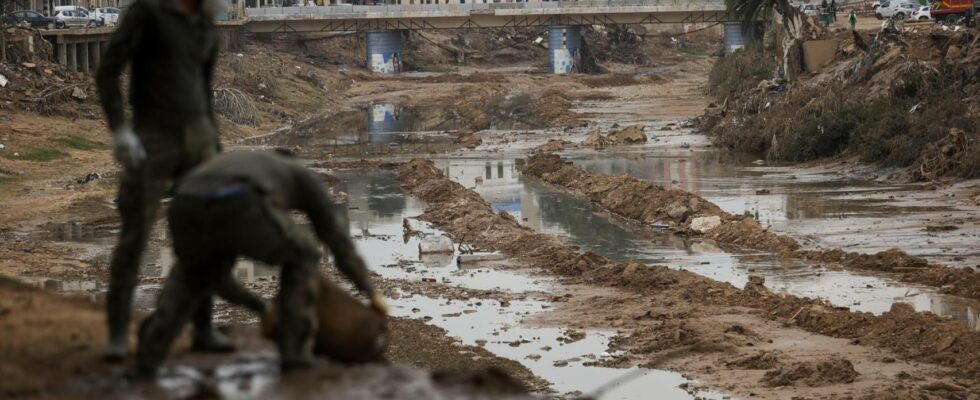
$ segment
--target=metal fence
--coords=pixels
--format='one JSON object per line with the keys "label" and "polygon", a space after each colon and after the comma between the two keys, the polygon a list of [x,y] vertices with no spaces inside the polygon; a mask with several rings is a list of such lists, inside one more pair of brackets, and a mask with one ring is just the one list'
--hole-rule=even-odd
{"label": "metal fence", "polygon": [[467,15],[474,12],[501,10],[518,10],[541,11],[557,9],[584,9],[591,8],[611,10],[644,7],[657,7],[667,11],[721,11],[726,10],[724,0],[569,0],[565,1],[537,1],[514,3],[476,3],[454,4],[395,4],[356,6],[342,5],[318,6],[302,6],[246,8],[246,17],[262,17],[287,16],[291,17],[310,16],[349,16],[353,17],[368,16],[393,15],[415,13],[449,16]]}

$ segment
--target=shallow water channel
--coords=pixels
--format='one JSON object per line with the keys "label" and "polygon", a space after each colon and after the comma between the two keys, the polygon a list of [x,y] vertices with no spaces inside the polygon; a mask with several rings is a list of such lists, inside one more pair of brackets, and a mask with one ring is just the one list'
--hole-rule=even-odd
{"label": "shallow water channel", "polygon": [[[549,312],[548,292],[557,282],[487,265],[457,265],[455,256],[419,256],[420,237],[403,240],[403,222],[406,218],[425,235],[434,236],[441,232],[411,219],[424,211],[425,204],[406,195],[388,171],[334,171],[340,182],[334,190],[348,193],[348,199],[334,208],[349,225],[361,253],[375,271],[387,279],[432,280],[463,288],[504,292],[514,299],[505,303],[495,299],[448,300],[405,293],[391,301],[393,315],[424,319],[468,345],[482,346],[497,355],[519,362],[550,383],[557,394],[592,394],[601,387],[602,399],[646,399],[654,392],[663,399],[722,398],[722,394],[700,391],[692,394],[680,386],[688,381],[679,373],[657,370],[617,369],[592,366],[593,361],[612,355],[605,353],[614,332],[586,331],[583,340],[567,341],[570,331],[559,327],[534,326],[521,322],[537,313]],[[764,275],[769,289],[823,299],[856,311],[883,313],[895,302],[911,303],[919,311],[930,311],[980,330],[980,303],[937,293],[933,289],[905,284],[882,277],[783,262],[770,253],[729,253],[710,243],[650,230],[611,216],[592,206],[588,201],[521,178],[519,156],[507,151],[480,158],[446,157],[434,160],[447,176],[480,193],[498,211],[505,211],[535,230],[560,236],[569,243],[617,260],[633,260],[683,269],[742,287],[750,275]],[[918,212],[938,212],[903,205],[887,197],[903,188],[822,175],[793,176],[788,172],[751,166],[751,160],[715,152],[645,152],[570,152],[569,159],[587,170],[609,174],[625,173],[659,184],[698,193],[732,213],[748,213],[776,229],[800,222],[873,219]],[[157,230],[141,273],[150,279],[138,289],[137,308],[150,309],[171,261],[163,228]],[[89,244],[105,263],[104,249],[114,244],[113,235],[69,224],[48,227],[45,239]],[[270,358],[232,363],[253,371],[252,387],[270,388],[277,379]],[[87,292],[96,297],[105,290],[104,281],[65,282],[51,279],[34,279],[36,284],[56,291]],[[240,264],[235,274],[252,287],[274,282],[276,271],[246,262]],[[176,369],[160,381],[176,392],[198,380],[193,370]],[[387,133],[367,142],[405,145],[404,138]],[[217,385],[222,393],[251,398],[257,392],[228,389],[228,379]]]}
{"label": "shallow water channel", "polygon": [[[911,303],[918,311],[928,311],[957,320],[975,329],[980,329],[980,303],[971,300],[939,294],[934,289],[907,284],[882,277],[781,261],[772,253],[733,253],[722,250],[710,242],[679,237],[666,232],[658,233],[608,215],[592,206],[588,201],[521,178],[518,169],[522,160],[504,157],[497,160],[475,159],[443,159],[436,163],[450,178],[476,190],[498,211],[507,211],[535,230],[562,236],[569,243],[617,260],[637,260],[647,264],[659,264],[686,270],[740,287],[744,286],[750,275],[763,275],[770,289],[803,296],[824,298],[837,305],[877,314],[888,311],[894,302]],[[858,216],[893,213],[897,206],[883,204],[879,210],[873,201],[857,198],[827,196],[806,188],[822,187],[848,191],[873,190],[857,182],[820,180],[814,178],[809,182],[787,184],[763,174],[732,177],[732,166],[716,165],[716,170],[727,171],[728,176],[702,177],[695,162],[678,162],[672,157],[661,159],[650,157],[631,159],[605,154],[585,159],[571,158],[577,164],[596,172],[640,174],[636,171],[652,171],[656,174],[672,173],[681,179],[667,179],[675,188],[684,181],[684,176],[727,184],[736,188],[701,191],[705,197],[733,213],[747,212],[758,215],[762,223],[791,222],[805,216],[813,218],[842,214]],[[780,195],[754,199],[754,180],[765,181],[770,191]],[[876,187],[877,192],[888,189]]]}
{"label": "shallow water channel", "polygon": [[[530,326],[520,323],[524,319],[551,308],[546,295],[554,283],[549,280],[477,265],[458,265],[454,256],[419,256],[419,245],[423,238],[412,237],[406,243],[403,239],[403,219],[416,217],[423,212],[426,205],[406,195],[389,172],[359,172],[336,172],[341,181],[336,189],[349,193],[348,202],[337,207],[338,213],[345,216],[361,253],[376,272],[389,279],[432,279],[451,285],[480,290],[495,290],[514,295],[518,300],[503,302],[492,299],[450,300],[414,295],[400,296],[392,301],[392,315],[426,319],[430,323],[447,330],[449,335],[460,339],[464,344],[482,346],[499,356],[515,360],[552,384],[552,389],[559,394],[592,394],[602,387],[602,399],[646,399],[653,387],[663,399],[688,399],[694,396],[678,386],[688,381],[678,373],[658,370],[620,369],[589,366],[590,362],[610,355],[605,352],[613,332],[586,331],[583,339],[572,342],[565,340],[567,330],[562,328]],[[413,220],[415,228],[430,236],[441,235],[439,231]],[[722,398],[720,394],[701,391],[696,394],[702,398]],[[627,376],[620,385],[614,382]]]}

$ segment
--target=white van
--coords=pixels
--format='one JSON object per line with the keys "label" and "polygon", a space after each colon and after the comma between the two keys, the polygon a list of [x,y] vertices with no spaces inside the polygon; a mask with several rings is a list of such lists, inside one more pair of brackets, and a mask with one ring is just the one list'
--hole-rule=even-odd
{"label": "white van", "polygon": [[95,18],[99,19],[101,21],[106,25],[112,26],[117,24],[120,12],[119,8],[109,7],[102,8],[96,8],[93,13]]}
{"label": "white van", "polygon": [[889,0],[882,3],[875,11],[875,16],[877,19],[892,18],[903,20],[907,19],[915,11],[921,6],[917,3],[907,2],[899,0]]}

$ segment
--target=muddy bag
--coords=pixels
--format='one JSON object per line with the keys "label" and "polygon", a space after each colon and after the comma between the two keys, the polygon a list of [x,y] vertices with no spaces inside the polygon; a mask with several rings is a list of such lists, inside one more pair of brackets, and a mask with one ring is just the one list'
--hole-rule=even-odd
{"label": "muddy bag", "polygon": [[[388,343],[386,318],[325,278],[320,278],[321,283],[317,309],[318,327],[315,336],[314,353],[338,361],[349,363],[361,363],[381,360]],[[277,306],[273,306],[268,317],[262,319],[262,333],[268,338],[274,338],[277,319]]]}

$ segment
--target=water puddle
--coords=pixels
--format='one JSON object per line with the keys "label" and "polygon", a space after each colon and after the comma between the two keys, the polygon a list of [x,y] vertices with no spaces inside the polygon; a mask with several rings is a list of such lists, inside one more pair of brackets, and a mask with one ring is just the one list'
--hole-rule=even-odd
{"label": "water puddle", "polygon": [[[658,264],[686,270],[739,287],[744,286],[750,274],[766,277],[766,286],[771,289],[808,297],[822,298],[853,310],[878,314],[888,311],[894,302],[911,303],[918,311],[928,311],[957,320],[980,331],[980,302],[937,293],[933,288],[913,286],[883,278],[846,271],[833,271],[797,263],[786,264],[773,254],[761,253],[729,253],[706,241],[692,240],[667,233],[659,234],[633,228],[630,223],[603,215],[587,201],[522,179],[518,171],[522,161],[504,158],[497,160],[442,159],[436,165],[449,177],[481,194],[495,210],[509,212],[524,224],[537,231],[561,236],[570,244],[592,251],[615,260],[637,260],[649,265]],[[624,173],[616,168],[612,173]]]}
{"label": "water puddle", "polygon": [[[689,381],[680,374],[668,371],[632,368],[622,369],[598,367],[590,364],[611,356],[606,351],[610,338],[616,333],[600,331],[577,332],[559,328],[528,327],[521,325],[521,320],[544,311],[548,304],[540,301],[511,301],[505,305],[493,300],[483,300],[478,302],[435,299],[419,296],[410,296],[393,301],[392,315],[428,319],[429,323],[443,328],[467,345],[481,346],[499,356],[518,361],[538,376],[552,383],[552,389],[559,394],[568,396],[591,395],[602,387],[602,399],[649,399],[651,390],[655,390],[659,399],[689,399],[693,396],[679,386]],[[722,394],[698,391],[696,397],[706,399],[722,399]],[[615,384],[617,380],[626,377],[621,384]]]}
{"label": "water puddle", "polygon": [[[449,285],[475,289],[494,290],[519,294],[524,298],[503,303],[494,299],[466,300],[439,299],[417,295],[403,295],[391,300],[392,315],[425,319],[429,323],[447,330],[449,335],[460,339],[464,344],[484,347],[495,354],[521,363],[537,376],[547,380],[557,393],[574,395],[587,394],[624,376],[632,374],[632,378],[604,389],[603,399],[644,399],[653,387],[666,399],[689,399],[693,396],[680,387],[687,379],[677,373],[659,370],[606,368],[588,365],[603,357],[614,332],[584,331],[582,337],[573,342],[565,341],[567,331],[561,328],[524,326],[521,321],[534,314],[546,311],[550,306],[547,301],[527,299],[535,297],[545,298],[554,281],[529,277],[520,273],[478,266],[474,269],[459,265],[454,256],[433,258],[419,255],[419,245],[424,238],[442,235],[440,231],[411,218],[423,213],[425,204],[406,196],[391,174],[384,172],[349,172],[337,171],[336,175],[341,181],[336,189],[349,193],[348,202],[337,206],[334,211],[349,224],[359,250],[376,272],[386,279],[435,280]],[[403,237],[404,223],[407,217],[413,229],[421,232],[421,236]],[[722,398],[717,394],[698,392],[700,398]]]}
{"label": "water puddle", "polygon": [[[975,245],[979,226],[964,221],[975,220],[980,214],[967,199],[937,201],[943,195],[927,192],[920,185],[886,183],[848,178],[836,172],[798,174],[788,167],[754,165],[754,157],[713,150],[693,151],[676,148],[653,148],[637,145],[635,149],[619,149],[601,153],[589,152],[571,152],[566,156],[578,166],[591,172],[606,174],[625,174],[666,187],[697,193],[733,214],[750,214],[775,231],[792,234],[819,245],[869,253],[886,250],[898,245],[909,254],[924,257],[952,266],[971,267],[980,263],[980,256]],[[957,229],[939,232],[927,232],[926,226],[952,223]]]}
{"label": "water puddle", "polygon": [[[455,142],[457,133],[467,130],[468,126],[457,108],[450,106],[404,106],[394,103],[376,103],[360,109],[319,116],[298,123],[293,128],[268,136],[246,140],[246,144],[257,145],[270,145],[292,148],[314,148],[326,155],[342,157],[355,157],[385,154],[420,154],[449,152],[459,147]],[[533,97],[528,93],[514,92],[489,99],[481,106],[491,130],[527,130],[541,127],[532,113]]]}

